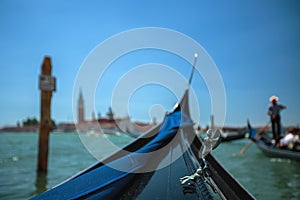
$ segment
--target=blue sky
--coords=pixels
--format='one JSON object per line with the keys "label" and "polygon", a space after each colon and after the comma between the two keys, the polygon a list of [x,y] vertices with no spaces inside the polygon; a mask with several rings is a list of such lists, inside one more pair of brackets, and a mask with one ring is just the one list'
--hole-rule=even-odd
{"label": "blue sky", "polygon": [[[236,1],[161,1],[157,0],[145,1],[52,1],[42,1],[0,0],[0,72],[1,76],[0,83],[1,98],[0,105],[0,127],[6,125],[15,125],[17,121],[21,121],[29,117],[39,117],[39,102],[38,77],[43,57],[48,54],[52,59],[53,75],[57,77],[57,90],[52,99],[52,117],[58,122],[73,120],[72,105],[73,86],[76,80],[76,76],[84,60],[95,47],[115,34],[132,29],[146,27],[159,27],[171,29],[182,33],[192,38],[203,46],[214,61],[220,71],[226,91],[226,116],[225,125],[232,125],[243,126],[249,118],[254,125],[265,125],[268,119],[266,112],[269,103],[268,100],[271,95],[278,95],[281,103],[287,106],[287,110],[283,111],[282,116],[283,125],[296,125],[300,123],[299,101],[300,49],[300,3],[295,0]],[[204,126],[208,124],[210,113],[210,104],[207,90],[200,77],[196,77],[192,85],[197,92],[207,91],[202,97],[200,112],[200,125]],[[108,101],[101,101],[100,96],[101,91],[97,91],[96,112],[107,113]],[[159,57],[155,52],[156,57],[150,53],[136,63],[151,62],[164,62],[164,56]],[[174,103],[174,96],[167,94],[166,98],[156,99],[164,105]],[[138,120],[147,120],[147,116],[143,116],[138,110],[129,113]],[[86,117],[90,119],[92,107],[86,113]],[[129,110],[133,110],[140,107],[135,103]],[[142,95],[131,99],[143,100]],[[182,75],[188,78],[189,70]],[[189,67],[188,63],[182,62],[184,66]],[[151,61],[151,56],[156,58]],[[173,105],[164,109],[170,109]]]}

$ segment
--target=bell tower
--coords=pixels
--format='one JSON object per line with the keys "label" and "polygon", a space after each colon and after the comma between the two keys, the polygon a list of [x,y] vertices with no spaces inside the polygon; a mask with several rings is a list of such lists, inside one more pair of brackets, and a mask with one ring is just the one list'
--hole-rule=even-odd
{"label": "bell tower", "polygon": [[80,90],[78,102],[78,120],[77,122],[79,123],[84,122],[84,102],[81,88]]}

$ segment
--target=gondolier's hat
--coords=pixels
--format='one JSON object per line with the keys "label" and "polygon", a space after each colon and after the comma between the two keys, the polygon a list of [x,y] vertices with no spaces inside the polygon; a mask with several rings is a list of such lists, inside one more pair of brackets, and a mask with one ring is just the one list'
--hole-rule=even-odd
{"label": "gondolier's hat", "polygon": [[277,101],[280,99],[278,97],[273,95],[274,96],[272,96],[269,98],[270,102]]}

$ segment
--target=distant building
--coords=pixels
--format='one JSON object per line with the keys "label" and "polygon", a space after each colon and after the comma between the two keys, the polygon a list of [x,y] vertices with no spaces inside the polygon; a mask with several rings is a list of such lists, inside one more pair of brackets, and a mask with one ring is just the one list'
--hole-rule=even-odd
{"label": "distant building", "polygon": [[0,129],[0,132],[38,132],[39,128],[39,125],[29,125],[27,126],[7,126]]}
{"label": "distant building", "polygon": [[[107,113],[106,111],[106,116],[101,117],[99,112],[96,119],[95,112],[92,111],[91,120],[85,119],[84,114],[84,99],[82,91],[80,89],[77,108],[78,110],[78,115],[77,124],[67,123],[63,123],[59,124],[58,129],[63,132],[71,132],[76,131],[83,133],[102,133],[104,132],[110,134],[114,134],[117,132],[143,132],[150,129],[154,125],[152,124],[143,123],[137,122],[131,122],[130,118],[129,116],[123,117],[116,117],[111,107],[109,107]],[[156,120],[154,119],[153,123],[156,124]]]}
{"label": "distant building", "polygon": [[109,109],[107,113],[107,116],[110,121],[114,121],[114,114],[111,107],[109,107]]}
{"label": "distant building", "polygon": [[78,102],[78,119],[77,123],[81,123],[85,121],[84,116],[84,102],[83,98],[82,91],[80,90]]}
{"label": "distant building", "polygon": [[[132,122],[129,116],[119,117],[121,116],[116,117],[111,107],[109,107],[107,113],[106,111],[106,116],[101,116],[100,112],[97,113],[97,118],[95,112],[92,112],[91,119],[85,119],[85,110],[83,94],[81,88],[80,90],[77,105],[77,123],[69,122],[63,122],[58,124],[53,132],[70,132],[72,133],[77,131],[83,133],[100,133],[115,134],[118,132],[126,132],[124,133],[137,132],[142,133],[152,128],[156,123],[156,118],[153,119],[152,123]],[[18,121],[16,126],[7,126],[0,128],[0,132],[39,132],[39,125],[21,125],[19,121]]]}
{"label": "distant building", "polygon": [[62,132],[67,133],[72,132],[76,132],[76,125],[73,123],[63,122],[65,123],[61,123],[57,125],[56,133],[57,132]]}

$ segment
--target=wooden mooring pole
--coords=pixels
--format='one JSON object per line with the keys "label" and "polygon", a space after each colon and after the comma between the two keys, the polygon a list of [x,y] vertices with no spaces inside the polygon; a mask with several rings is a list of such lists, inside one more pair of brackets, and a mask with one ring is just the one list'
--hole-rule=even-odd
{"label": "wooden mooring pole", "polygon": [[41,74],[39,78],[39,88],[41,91],[40,123],[39,132],[38,158],[37,172],[40,173],[47,173],[48,163],[48,152],[49,140],[49,136],[51,125],[51,104],[52,92],[55,91],[56,87],[56,82],[55,78],[51,76],[52,70],[51,62],[51,58],[46,56],[44,59],[41,69]]}

